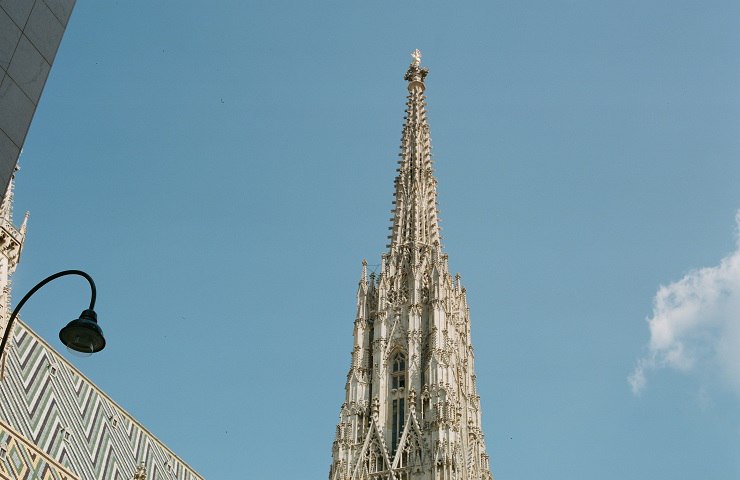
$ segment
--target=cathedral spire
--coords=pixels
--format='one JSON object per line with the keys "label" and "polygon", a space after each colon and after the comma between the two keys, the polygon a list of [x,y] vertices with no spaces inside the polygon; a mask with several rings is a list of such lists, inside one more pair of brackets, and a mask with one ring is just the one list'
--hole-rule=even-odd
{"label": "cathedral spire", "polygon": [[13,209],[15,174],[18,170],[17,166],[0,201],[0,332],[3,332],[10,312],[10,300],[11,282],[10,278],[19,261],[27,230],[28,213],[25,214],[20,230],[13,225]]}
{"label": "cathedral spire", "polygon": [[433,173],[430,132],[426,117],[425,86],[424,82],[429,70],[421,66],[421,52],[417,49],[412,54],[413,60],[403,78],[408,82],[408,92],[403,130],[402,134],[398,174],[395,180],[394,207],[389,247],[392,253],[405,246],[418,246],[425,245],[437,249],[441,248],[441,239],[437,208],[436,180]]}
{"label": "cathedral spire", "polygon": [[17,165],[10,179],[5,193],[0,204],[0,218],[8,221],[9,222],[13,222],[13,209],[14,193],[15,173],[18,169]]}
{"label": "cathedral spire", "polygon": [[421,65],[421,53],[417,50],[405,76],[408,86],[408,97],[395,190],[390,250],[381,256],[379,276],[367,272],[367,262],[363,261],[353,333],[354,339],[343,404],[332,449],[332,463],[329,480],[493,480],[481,427],[481,408],[476,386],[468,304],[459,278],[450,275],[446,256],[441,250],[436,204],[436,182],[432,169],[430,138],[426,117],[424,96],[426,71]]}

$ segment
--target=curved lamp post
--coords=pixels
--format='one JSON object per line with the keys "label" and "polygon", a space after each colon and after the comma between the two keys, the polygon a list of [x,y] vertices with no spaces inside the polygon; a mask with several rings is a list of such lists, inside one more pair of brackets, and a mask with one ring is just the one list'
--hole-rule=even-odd
{"label": "curved lamp post", "polygon": [[85,272],[78,270],[66,270],[54,274],[41,281],[35,286],[23,297],[10,315],[0,346],[0,358],[3,353],[15,319],[21,309],[31,296],[48,283],[60,277],[70,275],[78,275],[83,277],[89,282],[91,289],[91,298],[89,308],[83,311],[78,319],[73,320],[66,326],[60,330],[59,338],[69,349],[88,354],[94,353],[103,349],[106,343],[101,329],[97,323],[97,316],[94,310],[96,298],[96,288],[93,279]]}

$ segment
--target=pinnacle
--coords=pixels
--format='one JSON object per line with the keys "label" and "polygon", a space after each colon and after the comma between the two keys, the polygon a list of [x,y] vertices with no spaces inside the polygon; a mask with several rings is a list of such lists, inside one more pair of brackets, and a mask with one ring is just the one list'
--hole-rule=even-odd
{"label": "pinnacle", "polygon": [[417,49],[411,53],[413,60],[409,67],[409,68],[404,77],[405,80],[409,82],[409,91],[411,91],[413,87],[420,87],[423,92],[424,88],[423,82],[428,73],[428,69],[421,66],[421,52]]}
{"label": "pinnacle", "polygon": [[431,154],[431,139],[427,122],[424,80],[429,70],[421,66],[421,53],[417,50],[412,53],[413,60],[404,78],[409,82],[405,114],[399,155],[400,157],[395,183],[394,205],[390,241],[390,247],[392,251],[400,246],[421,244],[431,246],[438,246],[440,242],[440,232],[437,208],[436,179],[434,178]]}
{"label": "pinnacle", "polygon": [[362,269],[360,283],[362,285],[366,285],[367,283],[367,268],[368,264],[366,259],[362,259]]}

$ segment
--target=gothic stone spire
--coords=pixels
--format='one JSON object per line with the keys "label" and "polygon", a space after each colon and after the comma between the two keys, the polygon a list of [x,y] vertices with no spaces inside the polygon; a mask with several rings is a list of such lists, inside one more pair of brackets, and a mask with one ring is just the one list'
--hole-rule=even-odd
{"label": "gothic stone spire", "polygon": [[436,181],[433,175],[430,132],[426,117],[425,86],[424,82],[429,70],[421,66],[421,53],[417,50],[411,55],[414,59],[404,77],[408,84],[408,92],[405,115],[405,120],[402,133],[398,174],[395,180],[394,207],[389,247],[392,253],[405,246],[411,247],[422,245],[439,250],[441,241],[439,223],[437,216],[437,204]]}
{"label": "gothic stone spire", "polygon": [[13,204],[15,177],[16,169],[12,175],[6,191],[0,202],[0,334],[2,334],[10,314],[10,305],[11,277],[19,262],[26,234],[28,218],[27,212],[19,230],[13,225]]}
{"label": "gothic stone spire", "polygon": [[436,207],[436,182],[432,172],[431,151],[424,99],[426,69],[421,67],[418,49],[405,77],[409,91],[395,194],[395,203],[390,250],[382,255],[379,275],[367,272],[367,262],[363,261],[361,277],[358,288],[352,357],[332,453],[333,460],[329,475],[330,480],[492,480],[481,425],[480,400],[477,393],[466,293],[458,276],[450,276],[446,254],[442,255]]}

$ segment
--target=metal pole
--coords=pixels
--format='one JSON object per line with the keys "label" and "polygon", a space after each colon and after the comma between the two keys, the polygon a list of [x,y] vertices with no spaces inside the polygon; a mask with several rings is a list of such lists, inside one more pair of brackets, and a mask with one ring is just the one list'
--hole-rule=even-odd
{"label": "metal pole", "polygon": [[46,278],[33,287],[20,301],[11,314],[5,329],[0,347],[0,358],[2,358],[6,344],[10,335],[14,321],[21,309],[31,296],[37,292],[41,288],[48,283],[60,277],[70,275],[78,275],[83,277],[89,282],[91,289],[91,297],[89,309],[93,311],[96,299],[96,289],[94,281],[87,273],[80,270],[66,270],[54,274]]}

